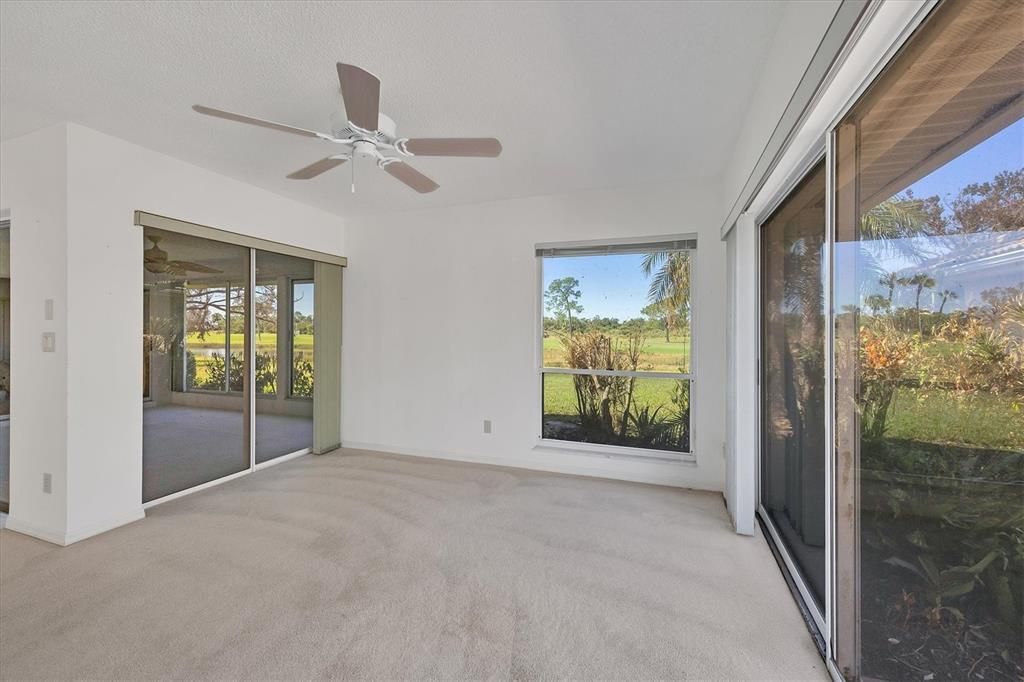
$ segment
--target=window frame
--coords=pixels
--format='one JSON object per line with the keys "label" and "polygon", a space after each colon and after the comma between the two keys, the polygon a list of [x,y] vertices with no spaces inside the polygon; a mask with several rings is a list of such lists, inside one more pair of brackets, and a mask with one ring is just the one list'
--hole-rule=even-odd
{"label": "window frame", "polygon": [[[696,415],[698,408],[695,398],[698,373],[697,350],[698,289],[696,273],[698,235],[694,232],[667,235],[565,242],[541,243],[535,245],[534,347],[535,359],[534,395],[536,399],[534,417],[538,429],[535,448],[561,450],[602,456],[696,464]],[[689,372],[626,371],[548,367],[544,366],[544,258],[566,258],[627,253],[632,246],[638,247],[634,253],[648,253],[653,245],[692,240],[696,244],[691,248],[674,248],[665,250],[688,252],[691,265],[691,275],[689,291],[689,321],[690,331]],[[685,380],[689,382],[689,451],[685,452],[544,438],[543,432],[544,400],[544,374],[616,376],[642,378]],[[580,254],[545,255],[540,251],[551,250],[579,250]],[[591,252],[606,247],[613,247],[605,254]]]}

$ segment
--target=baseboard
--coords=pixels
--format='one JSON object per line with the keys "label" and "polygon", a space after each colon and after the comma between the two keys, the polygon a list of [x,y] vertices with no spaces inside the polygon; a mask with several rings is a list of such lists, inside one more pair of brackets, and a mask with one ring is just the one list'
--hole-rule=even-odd
{"label": "baseboard", "polygon": [[90,525],[78,530],[68,532],[64,541],[65,546],[114,529],[145,518],[145,512],[141,505],[129,512],[128,512],[98,523]]}
{"label": "baseboard", "polygon": [[50,529],[23,522],[16,516],[8,515],[6,522],[5,529],[14,532],[36,538],[57,545],[62,546],[66,545],[64,532]]}
{"label": "baseboard", "polygon": [[21,521],[18,517],[9,515],[6,521],[6,529],[61,546],[66,546],[141,519],[145,517],[144,510],[140,507],[132,512],[71,532],[63,532],[46,528]]}
{"label": "baseboard", "polygon": [[594,461],[608,461],[608,457],[579,454],[551,453],[552,457],[519,458],[476,455],[394,446],[385,444],[350,441],[344,441],[341,448],[372,451],[411,456],[547,472],[667,486],[688,489],[705,490],[721,494],[720,490],[703,488],[688,480],[679,473],[695,466],[690,462],[679,462],[655,461],[632,465],[633,471],[599,466],[583,462]]}

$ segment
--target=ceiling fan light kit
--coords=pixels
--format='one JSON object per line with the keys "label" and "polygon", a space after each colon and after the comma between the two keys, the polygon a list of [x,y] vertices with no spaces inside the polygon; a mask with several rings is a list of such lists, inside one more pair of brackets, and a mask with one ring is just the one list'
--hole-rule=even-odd
{"label": "ceiling fan light kit", "polygon": [[[406,163],[403,158],[420,156],[473,157],[497,157],[502,151],[501,143],[494,138],[397,138],[395,121],[379,111],[380,81],[376,76],[356,66],[338,63],[337,70],[347,118],[345,124],[334,126],[331,134],[304,129],[195,104],[192,109],[201,114],[293,134],[320,139],[343,147],[339,153],[326,157],[288,175],[289,179],[308,180],[359,157],[375,160],[378,167],[416,191],[422,193],[429,193],[439,188],[438,184]],[[355,191],[354,162],[352,168],[352,191]]]}

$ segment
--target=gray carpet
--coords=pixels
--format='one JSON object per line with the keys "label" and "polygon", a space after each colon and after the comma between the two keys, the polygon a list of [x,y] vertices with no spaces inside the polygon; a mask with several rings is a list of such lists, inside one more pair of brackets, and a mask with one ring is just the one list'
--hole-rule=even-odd
{"label": "gray carpet", "polygon": [[307,456],[149,510],[147,519],[63,549],[5,530],[0,533],[0,678],[130,678],[251,679],[348,678],[371,679],[826,679],[826,673],[764,540],[732,534],[719,494],[354,451]]}
{"label": "gray carpet", "polygon": [[[169,405],[144,408],[143,465],[143,501],[149,501],[247,469],[249,465],[249,454],[245,447],[243,414],[237,411]],[[256,431],[256,462],[260,463],[282,455],[312,447],[314,421],[310,418],[260,413],[257,402]]]}

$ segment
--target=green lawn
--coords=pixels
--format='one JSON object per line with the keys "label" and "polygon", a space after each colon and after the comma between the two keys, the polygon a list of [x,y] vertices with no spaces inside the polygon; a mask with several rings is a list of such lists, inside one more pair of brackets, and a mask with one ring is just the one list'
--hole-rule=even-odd
{"label": "green lawn", "polygon": [[[225,337],[224,332],[216,332],[208,333],[201,339],[198,334],[193,332],[188,335],[187,344],[189,348],[205,348],[220,349],[224,347]],[[277,333],[261,333],[256,335],[256,344],[259,349],[277,347]],[[302,334],[294,336],[293,348],[300,350],[312,350],[314,346],[314,338],[312,334]],[[231,334],[231,344],[233,349],[241,349],[244,345],[244,335],[239,333]]]}
{"label": "green lawn", "polygon": [[[639,368],[641,371],[676,372],[689,370],[690,340],[688,336],[674,336],[671,342],[666,342],[663,335],[649,337],[645,340]],[[563,346],[559,338],[554,335],[549,335],[543,339],[543,347],[544,365],[550,367],[565,367]]]}
{"label": "green lawn", "polygon": [[[558,374],[544,374],[544,414],[549,415],[560,415],[575,417],[577,413],[576,398],[572,375]],[[635,406],[640,409],[650,404],[652,412],[655,408],[664,406],[658,416],[667,417],[674,406],[671,401],[677,379],[650,378],[640,379],[635,382],[633,397]]]}
{"label": "green lawn", "polygon": [[943,390],[926,391],[921,389],[901,388],[897,393],[885,436],[891,438],[917,440],[935,443],[950,443],[998,448],[1024,449],[1024,409],[1007,395],[980,394],[972,396],[958,396]]}

